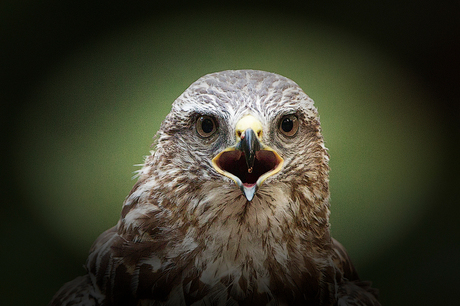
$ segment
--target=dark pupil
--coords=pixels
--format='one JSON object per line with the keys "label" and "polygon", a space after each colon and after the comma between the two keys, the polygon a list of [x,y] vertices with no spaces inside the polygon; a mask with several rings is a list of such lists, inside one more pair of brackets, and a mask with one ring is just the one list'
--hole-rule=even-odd
{"label": "dark pupil", "polygon": [[290,132],[293,128],[293,121],[289,118],[284,118],[282,122],[281,127],[284,132]]}
{"label": "dark pupil", "polygon": [[202,129],[204,133],[208,134],[212,132],[214,128],[214,125],[212,120],[207,118],[202,121]]}

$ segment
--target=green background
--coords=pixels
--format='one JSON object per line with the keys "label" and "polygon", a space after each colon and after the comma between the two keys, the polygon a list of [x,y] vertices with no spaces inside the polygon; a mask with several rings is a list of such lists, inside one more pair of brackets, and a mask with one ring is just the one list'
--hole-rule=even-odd
{"label": "green background", "polygon": [[[92,242],[104,230],[116,224],[123,201],[134,183],[133,173],[149,152],[153,137],[175,98],[203,74],[230,69],[259,69],[278,73],[296,81],[315,102],[320,114],[325,140],[331,156],[331,220],[333,236],[344,244],[363,279],[370,279],[381,292],[381,300],[385,305],[434,304],[455,304],[453,288],[460,285],[456,273],[460,272],[458,216],[458,174],[457,152],[458,136],[457,75],[449,75],[459,67],[456,59],[458,24],[450,20],[454,12],[425,1],[416,7],[404,2],[331,4],[284,2],[252,2],[239,6],[213,6],[206,2],[161,4],[79,3],[46,1],[41,3],[7,1],[1,5],[4,77],[2,118],[5,160],[2,168],[6,196],[1,213],[2,252],[0,256],[3,274],[0,291],[8,304],[46,304],[63,283],[84,273],[83,265]],[[426,24],[429,16],[438,23]]]}

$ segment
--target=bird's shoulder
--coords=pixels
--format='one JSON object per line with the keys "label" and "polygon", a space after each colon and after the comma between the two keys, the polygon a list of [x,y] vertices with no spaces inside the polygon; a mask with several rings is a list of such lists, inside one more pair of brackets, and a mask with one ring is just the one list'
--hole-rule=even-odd
{"label": "bird's shoulder", "polygon": [[83,305],[94,306],[99,305],[98,300],[102,297],[99,293],[95,292],[91,282],[89,274],[75,278],[75,279],[64,284],[56,293],[49,304],[50,306],[71,305]]}
{"label": "bird's shoulder", "polygon": [[[101,301],[105,299],[105,294],[101,291],[99,286],[95,286],[95,281],[101,283],[100,281],[104,279],[101,275],[105,273],[109,267],[112,255],[111,247],[113,239],[116,238],[117,231],[116,227],[112,227],[100,235],[95,241],[91,247],[87,261],[87,265],[85,267],[88,273],[86,275],[80,276],[64,284],[53,297],[49,304],[50,306],[59,305],[100,305]],[[94,276],[100,276],[97,278]]]}
{"label": "bird's shoulder", "polygon": [[180,273],[179,263],[168,259],[168,245],[174,244],[177,239],[178,233],[154,218],[149,218],[149,223],[138,227],[123,228],[122,222],[101,234],[96,240],[91,248],[86,265],[87,271],[94,281],[94,285],[105,297],[105,303],[109,299],[112,304],[127,305],[134,304],[136,299],[147,298],[164,299],[169,293],[169,288],[172,288],[180,277],[175,277]]}
{"label": "bird's shoulder", "polygon": [[332,238],[332,259],[336,268],[341,275],[341,279],[338,283],[337,298],[337,306],[379,306],[380,304],[377,299],[378,297],[378,290],[371,287],[371,282],[360,280],[357,272],[346,250],[341,243],[339,243],[336,239]]}

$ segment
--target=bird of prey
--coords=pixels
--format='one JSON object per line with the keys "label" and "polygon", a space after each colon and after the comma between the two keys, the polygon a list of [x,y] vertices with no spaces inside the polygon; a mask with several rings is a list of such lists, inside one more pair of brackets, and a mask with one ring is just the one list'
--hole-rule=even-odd
{"label": "bird of prey", "polygon": [[378,305],[377,290],[371,287],[369,282],[361,281],[343,246],[331,237],[329,219],[329,156],[323,140],[318,114],[313,102],[296,83],[277,74],[252,70],[236,70],[209,74],[199,79],[177,98],[157,133],[154,149],[138,173],[138,180],[124,202],[118,224],[100,235],[91,248],[86,265],[87,274],[65,284],[54,297],[50,305]]}

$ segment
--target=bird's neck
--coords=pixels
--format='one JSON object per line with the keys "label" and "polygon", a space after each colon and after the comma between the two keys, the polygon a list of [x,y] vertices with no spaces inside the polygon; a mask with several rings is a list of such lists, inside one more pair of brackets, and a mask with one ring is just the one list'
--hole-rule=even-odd
{"label": "bird's neck", "polygon": [[[196,241],[200,251],[197,256],[195,263],[203,272],[203,279],[214,279],[231,275],[242,275],[256,271],[267,274],[267,263],[287,272],[288,267],[294,266],[297,259],[302,266],[307,258],[315,258],[318,253],[325,252],[327,246],[321,245],[329,241],[328,211],[324,214],[326,219],[322,220],[326,225],[316,223],[323,217],[307,216],[311,212],[294,198],[286,197],[286,189],[272,187],[269,194],[262,191],[250,202],[235,192],[221,193],[211,191],[207,193],[209,197],[205,203],[194,211],[197,222],[190,226],[185,239]],[[216,202],[212,202],[213,196]]]}
{"label": "bird's neck", "polygon": [[305,287],[314,289],[323,274],[324,267],[329,265],[331,251],[328,221],[329,211],[326,198],[321,202],[309,202],[312,196],[297,194],[287,197],[289,191],[281,185],[259,190],[256,197],[249,203],[240,192],[231,185],[228,190],[216,188],[203,184],[199,197],[189,197],[185,192],[182,199],[178,192],[169,198],[156,198],[155,202],[150,201],[158,183],[146,181],[137,184],[127,199],[118,227],[118,233],[126,240],[132,241],[138,246],[145,245],[146,251],[160,243],[162,251],[151,255],[159,262],[158,266],[167,269],[172,262],[185,271],[194,271],[200,275],[200,281],[211,288],[222,282],[228,285],[234,284],[242,294],[247,291],[239,286],[250,283],[253,289],[265,294],[273,291],[273,284],[281,291],[288,283],[311,282]]}

